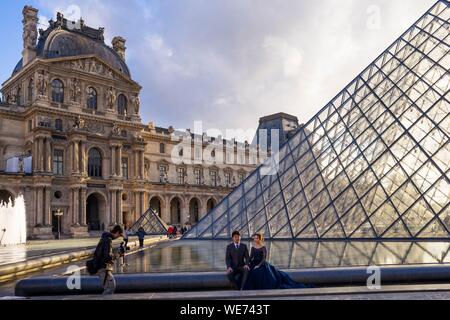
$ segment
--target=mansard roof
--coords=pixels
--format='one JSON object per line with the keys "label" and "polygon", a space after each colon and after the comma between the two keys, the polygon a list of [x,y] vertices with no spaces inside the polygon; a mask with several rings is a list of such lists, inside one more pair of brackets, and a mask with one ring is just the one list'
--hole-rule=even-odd
{"label": "mansard roof", "polygon": [[[115,69],[130,78],[130,72],[128,67],[125,62],[112,48],[105,44],[104,39],[104,28],[95,29],[84,25],[83,19],[76,23],[63,18],[59,13],[57,21],[49,20],[50,25],[46,30],[40,29],[39,31],[40,35],[37,46],[37,57],[48,59],[63,57],[71,57],[85,55],[95,55],[109,64]],[[17,64],[13,72],[13,75],[23,69],[22,58]]]}

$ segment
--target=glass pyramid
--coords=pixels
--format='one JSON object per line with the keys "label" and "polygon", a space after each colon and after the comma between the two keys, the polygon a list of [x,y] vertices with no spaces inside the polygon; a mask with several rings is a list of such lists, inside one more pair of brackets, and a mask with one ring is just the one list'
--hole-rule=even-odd
{"label": "glass pyramid", "polygon": [[154,211],[150,208],[136,221],[130,229],[131,233],[136,233],[140,227],[143,227],[145,232],[149,235],[164,235],[167,233],[168,227]]}
{"label": "glass pyramid", "polygon": [[245,239],[257,232],[262,232],[267,239],[398,239],[445,238],[450,237],[450,92],[450,52],[450,2],[439,1],[313,118],[275,154],[254,172],[183,237],[190,239],[229,239],[233,230],[238,230]]}

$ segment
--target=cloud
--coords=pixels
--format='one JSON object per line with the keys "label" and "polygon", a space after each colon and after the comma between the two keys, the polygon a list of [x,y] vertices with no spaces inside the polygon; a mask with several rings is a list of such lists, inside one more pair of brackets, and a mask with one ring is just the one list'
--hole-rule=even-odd
{"label": "cloud", "polygon": [[[195,120],[203,120],[205,128],[214,127],[223,131],[227,128],[256,128],[259,117],[281,111],[295,114],[303,123],[308,120],[433,4],[434,0],[403,1],[399,0],[325,0],[321,1],[277,0],[266,1],[248,0],[153,0],[116,1],[96,0],[78,0],[76,3],[87,25],[95,27],[105,26],[107,42],[115,35],[123,35],[127,40],[127,60],[133,76],[142,86],[142,115],[144,121],[155,121],[157,125],[191,128]],[[40,0],[41,5],[53,12],[59,9],[77,13],[70,0],[57,1]]]}

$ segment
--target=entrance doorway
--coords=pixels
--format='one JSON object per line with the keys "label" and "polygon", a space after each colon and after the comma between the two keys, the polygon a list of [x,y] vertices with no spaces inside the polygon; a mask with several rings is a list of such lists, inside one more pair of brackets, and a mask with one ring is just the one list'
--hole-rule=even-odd
{"label": "entrance doorway", "polygon": [[88,231],[103,231],[105,227],[105,223],[104,219],[105,215],[105,201],[102,195],[97,193],[93,193],[87,198],[86,207],[86,222],[88,226]]}

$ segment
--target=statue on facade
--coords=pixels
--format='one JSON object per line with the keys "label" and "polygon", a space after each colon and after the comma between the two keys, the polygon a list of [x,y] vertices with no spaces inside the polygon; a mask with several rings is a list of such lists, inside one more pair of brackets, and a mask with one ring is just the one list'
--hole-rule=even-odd
{"label": "statue on facade", "polygon": [[71,100],[74,102],[78,102],[81,92],[81,88],[79,82],[77,78],[73,78],[71,82]]}
{"label": "statue on facade", "polygon": [[18,171],[19,173],[23,173],[24,171],[24,159],[21,157],[19,157],[18,162]]}
{"label": "statue on facade", "polygon": [[140,99],[138,95],[136,94],[132,99],[132,106],[133,104],[135,114],[139,114],[140,106]]}
{"label": "statue on facade", "polygon": [[80,117],[82,116],[78,115],[75,119],[75,122],[73,126],[76,129],[85,129],[86,127],[85,120]]}
{"label": "statue on facade", "polygon": [[116,125],[118,124],[114,122],[113,125],[111,132],[114,135],[119,136],[121,133],[121,131],[118,125]]}
{"label": "statue on facade", "polygon": [[49,78],[48,74],[44,73],[46,72],[44,71],[38,73],[37,82],[37,86],[38,94],[43,97],[46,97],[47,95],[47,91],[49,82]]}
{"label": "statue on facade", "polygon": [[116,98],[116,94],[113,88],[111,87],[107,90],[106,95],[106,102],[107,106],[109,109],[113,109],[115,104]]}

